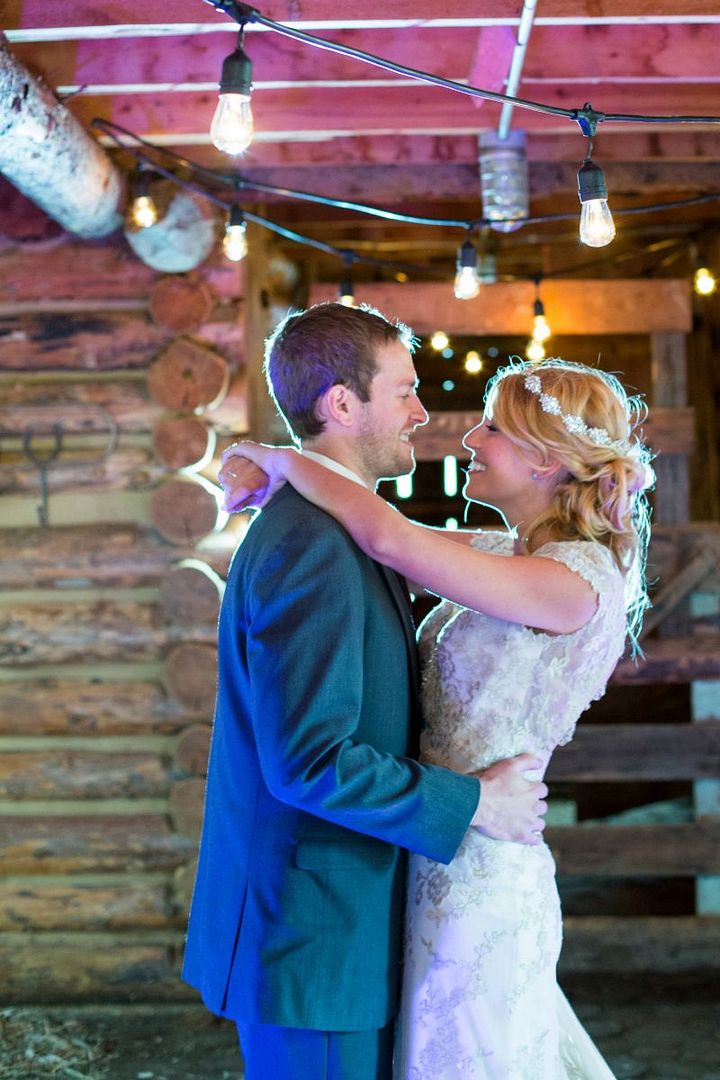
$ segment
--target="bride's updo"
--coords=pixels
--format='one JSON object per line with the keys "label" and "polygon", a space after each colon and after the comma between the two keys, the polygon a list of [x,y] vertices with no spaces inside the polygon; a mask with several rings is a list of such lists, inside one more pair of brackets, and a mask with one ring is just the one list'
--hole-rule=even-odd
{"label": "bride's updo", "polygon": [[654,481],[650,452],[637,428],[647,412],[639,397],[629,397],[617,377],[587,366],[552,358],[537,364],[514,360],[491,379],[486,391],[486,413],[512,442],[539,476],[560,466],[552,505],[524,528],[529,551],[550,540],[591,540],[609,548],[628,585],[628,610],[632,630],[648,603],[644,585],[644,569],[649,529],[649,515],[646,492]]}

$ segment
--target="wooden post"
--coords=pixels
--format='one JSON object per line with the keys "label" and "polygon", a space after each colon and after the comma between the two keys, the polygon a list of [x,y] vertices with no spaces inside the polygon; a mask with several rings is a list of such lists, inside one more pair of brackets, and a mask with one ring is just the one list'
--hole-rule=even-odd
{"label": "wooden post", "polygon": [[[715,720],[720,717],[720,680],[695,681],[691,685],[691,699],[692,717],[694,724]],[[694,807],[696,817],[705,819],[709,818],[720,819],[720,779],[699,779],[693,783]],[[696,891],[695,902],[697,915],[720,915],[720,876],[701,875],[696,880]],[[712,602],[716,614],[720,609],[720,596],[700,593],[694,599],[693,607],[698,614],[697,609],[706,598]],[[703,611],[707,607],[703,602]]]}
{"label": "wooden post", "polygon": [[[651,335],[651,352],[652,406],[678,408],[687,405],[687,364],[686,335],[680,332],[656,333]],[[686,453],[665,453],[659,455],[654,464],[657,478],[654,519],[656,524],[671,524],[688,522],[689,516],[689,461]]]}
{"label": "wooden post", "polygon": [[250,223],[247,228],[248,236],[248,248],[246,278],[245,330],[248,408],[250,435],[254,439],[271,443],[288,442],[288,432],[270,396],[263,371],[264,343],[273,326],[273,309],[268,271],[269,253],[269,244],[267,231]]}

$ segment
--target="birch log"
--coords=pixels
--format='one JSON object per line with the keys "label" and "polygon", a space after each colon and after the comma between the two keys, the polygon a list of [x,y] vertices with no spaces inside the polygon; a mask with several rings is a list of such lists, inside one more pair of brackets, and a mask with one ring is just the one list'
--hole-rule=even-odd
{"label": "birch log", "polygon": [[44,83],[30,74],[13,56],[4,35],[0,34],[0,102],[4,103],[0,111],[0,171],[25,195],[37,204],[68,231],[87,238],[105,236],[119,227],[122,220],[118,210],[124,199],[124,179],[105,151],[85,130]]}

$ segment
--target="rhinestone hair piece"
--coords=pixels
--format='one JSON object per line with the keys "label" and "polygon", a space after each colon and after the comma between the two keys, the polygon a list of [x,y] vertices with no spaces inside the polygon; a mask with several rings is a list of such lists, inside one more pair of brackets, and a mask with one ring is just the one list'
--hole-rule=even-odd
{"label": "rhinestone hair piece", "polygon": [[559,417],[569,434],[586,436],[596,446],[606,447],[615,449],[619,453],[625,455],[632,452],[631,444],[626,441],[614,442],[605,428],[597,427],[589,427],[581,417],[576,415],[563,413],[560,402],[557,397],[543,391],[541,379],[537,373],[526,374],[524,381],[525,388],[539,398],[541,408],[545,412]]}

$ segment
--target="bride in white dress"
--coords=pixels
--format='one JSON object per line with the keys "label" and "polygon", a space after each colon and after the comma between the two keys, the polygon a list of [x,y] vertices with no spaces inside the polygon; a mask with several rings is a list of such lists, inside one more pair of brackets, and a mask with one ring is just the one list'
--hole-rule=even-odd
{"label": "bride in white dress", "polygon": [[[294,453],[250,446],[246,454],[274,478],[287,478],[303,495],[336,516],[368,554],[445,599],[430,613],[419,631],[425,721],[420,753],[424,760],[463,772],[483,770],[495,762],[527,751],[547,763],[555,747],[571,740],[578,717],[603,691],[630,634],[633,641],[647,600],[643,583],[648,518],[645,491],[650,479],[649,452],[631,429],[637,405],[611,375],[552,359],[538,366],[516,362],[498,372],[489,385],[483,422],[463,440],[472,457],[464,490],[465,498],[498,508],[509,527],[501,531],[445,533],[411,523],[377,496]],[[395,1080],[612,1080],[612,1073],[573,1013],[555,980],[561,941],[561,917],[552,854],[544,842],[533,847],[492,839],[471,828],[449,867],[416,855],[410,856],[404,979],[394,1070]]]}

